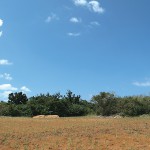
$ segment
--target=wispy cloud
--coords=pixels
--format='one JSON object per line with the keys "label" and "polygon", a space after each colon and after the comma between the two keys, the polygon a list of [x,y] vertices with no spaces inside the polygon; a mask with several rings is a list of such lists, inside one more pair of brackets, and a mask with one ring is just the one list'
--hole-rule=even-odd
{"label": "wispy cloud", "polygon": [[4,78],[5,80],[9,80],[9,81],[13,79],[10,74],[6,73],[2,74],[0,74],[0,78]]}
{"label": "wispy cloud", "polygon": [[[4,20],[0,19],[0,28],[3,24],[3,21]],[[0,31],[0,38],[3,34],[3,31]]]}
{"label": "wispy cloud", "polygon": [[75,17],[71,17],[73,18],[70,18],[70,22],[75,23],[80,23],[81,21],[81,19]]}
{"label": "wispy cloud", "polygon": [[25,86],[23,86],[19,89],[23,92],[31,92],[31,90]]}
{"label": "wispy cloud", "polygon": [[0,19],[0,27],[3,25],[3,21],[4,20]]}
{"label": "wispy cloud", "polygon": [[63,7],[64,9],[69,11],[73,9],[72,8],[68,6],[64,5]]}
{"label": "wispy cloud", "polygon": [[12,65],[12,63],[5,59],[0,59],[0,65]]}
{"label": "wispy cloud", "polygon": [[74,33],[70,32],[69,34],[68,32],[68,36],[76,37],[81,35],[81,33]]}
{"label": "wispy cloud", "polygon": [[49,23],[53,20],[59,20],[59,18],[56,14],[52,13],[51,14],[51,15],[46,18],[45,22],[48,23]]}
{"label": "wispy cloud", "polygon": [[3,31],[0,31],[0,38],[3,34]]}
{"label": "wispy cloud", "polygon": [[92,0],[88,2],[87,0],[73,0],[75,5],[78,6],[82,6],[86,7],[91,11],[97,13],[104,13],[104,9],[105,8],[101,7],[100,2],[99,2],[96,0]]}
{"label": "wispy cloud", "polygon": [[14,87],[10,84],[1,84],[0,86],[0,90],[5,91],[9,91],[7,90],[11,91],[15,91],[19,90],[15,87]]}
{"label": "wispy cloud", "polygon": [[100,26],[100,23],[96,21],[94,21],[89,24],[96,26]]}

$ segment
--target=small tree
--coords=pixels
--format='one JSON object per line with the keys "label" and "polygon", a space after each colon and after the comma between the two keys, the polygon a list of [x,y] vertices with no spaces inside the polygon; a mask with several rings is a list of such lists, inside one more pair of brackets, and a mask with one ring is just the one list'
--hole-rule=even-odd
{"label": "small tree", "polygon": [[115,95],[112,93],[105,92],[101,92],[101,93],[92,97],[92,103],[93,101],[96,106],[96,111],[97,115],[101,115],[99,114],[106,116],[113,115],[111,114],[116,114],[117,112],[116,105],[117,107],[117,101]]}
{"label": "small tree", "polygon": [[21,92],[16,93],[18,92],[9,94],[8,99],[8,103],[11,104],[19,105],[20,104],[26,104],[28,100],[27,96],[25,95],[27,94],[24,94]]}

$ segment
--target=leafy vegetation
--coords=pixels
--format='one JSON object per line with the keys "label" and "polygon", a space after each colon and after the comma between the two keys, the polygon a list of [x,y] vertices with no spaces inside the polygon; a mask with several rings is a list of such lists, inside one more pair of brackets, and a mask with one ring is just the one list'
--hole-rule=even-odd
{"label": "leafy vegetation", "polygon": [[9,94],[8,101],[8,103],[4,102],[1,102],[0,105],[0,115],[3,116],[30,116],[43,115],[54,114],[65,117],[68,116],[82,116],[93,113],[94,112],[93,108],[93,104],[84,100],[81,99],[79,94],[77,96],[74,94],[69,90],[70,91],[67,91],[66,95],[63,96],[59,93],[53,94],[55,95],[50,95],[49,93],[45,95],[46,94],[41,94],[37,96],[34,96],[28,99],[25,94],[24,94],[21,92],[17,93],[13,93]]}
{"label": "leafy vegetation", "polygon": [[84,116],[90,114],[94,114],[106,116],[114,115],[118,114],[124,116],[137,116],[145,114],[150,114],[150,97],[148,96],[135,96],[121,97],[117,97],[114,93],[102,92],[92,97],[90,102],[86,101],[87,100],[82,100],[80,95],[75,95],[71,90],[67,91],[66,95],[63,96],[59,93],[54,94],[52,95],[48,93],[46,94],[42,94],[28,98],[27,98],[26,94],[22,93],[23,92],[13,93],[9,94],[8,98],[8,102],[0,102],[0,116],[29,116],[44,115],[53,114],[58,115],[63,117],[70,116]]}
{"label": "leafy vegetation", "polygon": [[116,96],[112,93],[101,92],[101,93],[97,95],[92,97],[92,102],[95,104],[96,108],[96,114],[99,115],[109,116],[111,115],[118,114],[122,116],[137,116],[145,114],[150,114],[150,97],[148,96],[136,96],[122,97],[118,97]]}

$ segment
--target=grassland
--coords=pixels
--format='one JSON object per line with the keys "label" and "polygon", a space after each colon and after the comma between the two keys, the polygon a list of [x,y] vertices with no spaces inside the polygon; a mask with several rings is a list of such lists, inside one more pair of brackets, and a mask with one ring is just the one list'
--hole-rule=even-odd
{"label": "grassland", "polygon": [[150,118],[120,118],[116,119],[112,118],[85,117],[84,117],[79,118],[69,118],[47,119],[43,119],[21,118],[0,118],[0,150],[50,150],[108,150],[150,150]]}

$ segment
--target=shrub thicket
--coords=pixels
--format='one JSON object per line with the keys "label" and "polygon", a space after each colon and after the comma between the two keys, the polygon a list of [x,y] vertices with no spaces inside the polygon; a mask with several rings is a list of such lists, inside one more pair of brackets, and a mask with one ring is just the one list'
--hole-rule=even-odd
{"label": "shrub thicket", "polygon": [[114,115],[118,114],[124,116],[137,116],[145,114],[150,114],[150,97],[148,96],[135,96],[121,97],[117,97],[114,93],[102,92],[92,97],[91,101],[90,102],[81,99],[80,95],[76,95],[71,92],[72,91],[67,91],[66,95],[62,96],[59,92],[53,95],[47,94],[41,94],[37,96],[34,96],[28,99],[26,95],[21,92],[17,93],[11,93],[8,98],[8,102],[0,102],[0,116],[27,116],[46,115],[53,114],[58,115],[63,117],[72,116],[84,116],[90,114],[94,114],[106,116]]}

